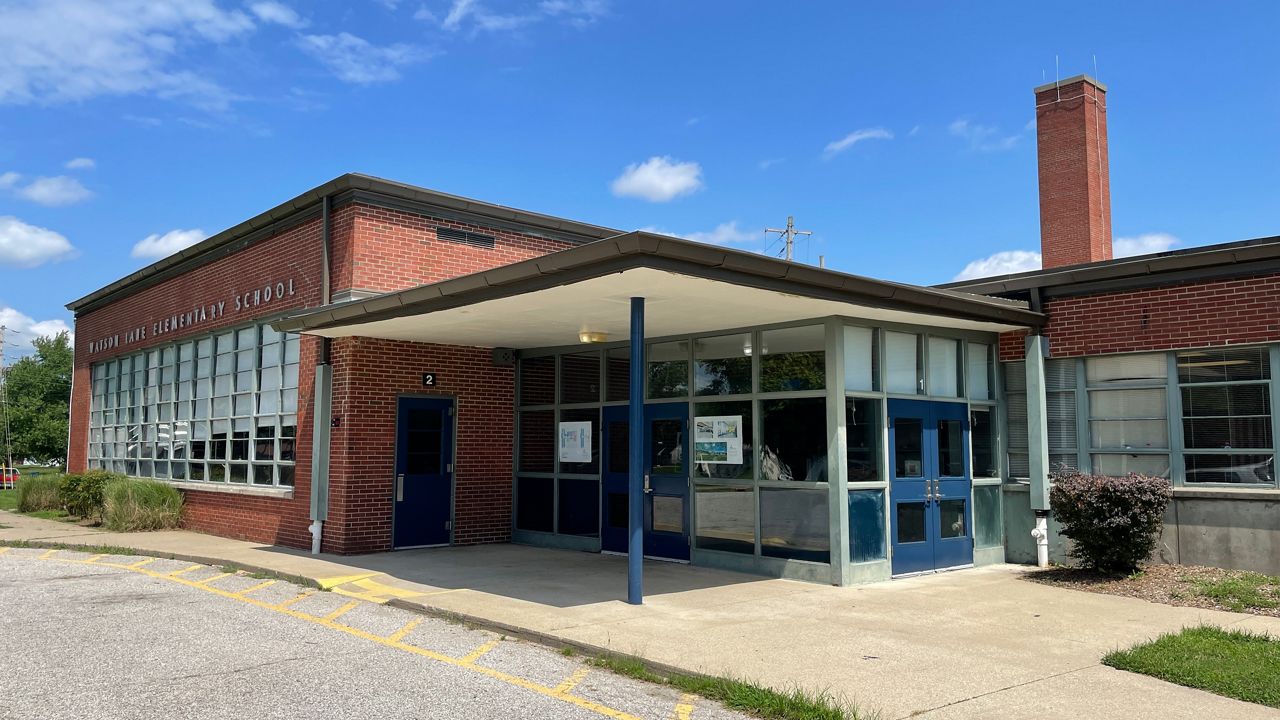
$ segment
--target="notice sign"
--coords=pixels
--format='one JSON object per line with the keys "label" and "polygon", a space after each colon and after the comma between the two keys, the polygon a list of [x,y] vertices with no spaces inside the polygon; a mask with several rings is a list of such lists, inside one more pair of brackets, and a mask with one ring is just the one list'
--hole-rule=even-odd
{"label": "notice sign", "polygon": [[695,418],[694,462],[709,464],[743,464],[742,416],[706,416]]}
{"label": "notice sign", "polygon": [[588,421],[583,422],[575,421],[573,422],[560,422],[559,427],[559,461],[563,463],[586,463],[591,461],[592,451],[592,434],[591,429],[592,423]]}

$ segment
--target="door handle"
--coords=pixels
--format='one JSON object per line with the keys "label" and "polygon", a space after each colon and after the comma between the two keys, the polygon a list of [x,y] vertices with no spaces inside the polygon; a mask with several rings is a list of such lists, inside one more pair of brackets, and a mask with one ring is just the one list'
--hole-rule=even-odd
{"label": "door handle", "polygon": [[404,475],[399,473],[396,477],[396,495],[395,500],[398,502],[403,501],[403,493]]}
{"label": "door handle", "polygon": [[651,493],[653,492],[650,481],[650,475],[645,473],[644,478],[643,493]]}

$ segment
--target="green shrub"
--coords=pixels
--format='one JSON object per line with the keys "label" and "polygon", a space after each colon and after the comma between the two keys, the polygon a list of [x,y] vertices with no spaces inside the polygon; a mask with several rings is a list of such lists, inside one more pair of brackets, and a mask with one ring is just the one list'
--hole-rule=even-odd
{"label": "green shrub", "polygon": [[62,476],[44,474],[22,477],[16,485],[17,510],[24,513],[60,509],[62,505],[59,492],[62,480]]}
{"label": "green shrub", "polygon": [[1054,475],[1050,496],[1050,505],[1054,516],[1062,526],[1062,533],[1073,541],[1069,554],[1088,567],[1104,572],[1125,573],[1135,570],[1152,555],[1162,529],[1164,513],[1173,491],[1168,480],[1132,474],[1126,477],[1112,477],[1077,474]]}
{"label": "green shrub", "polygon": [[60,490],[60,498],[63,505],[70,514],[87,519],[100,518],[103,510],[103,493],[106,485],[113,480],[124,479],[123,475],[100,470],[92,470],[82,473],[65,475]]}
{"label": "green shrub", "polygon": [[178,490],[170,485],[157,481],[123,478],[113,480],[105,486],[103,520],[107,529],[118,532],[143,531],[176,528],[181,522],[183,496]]}

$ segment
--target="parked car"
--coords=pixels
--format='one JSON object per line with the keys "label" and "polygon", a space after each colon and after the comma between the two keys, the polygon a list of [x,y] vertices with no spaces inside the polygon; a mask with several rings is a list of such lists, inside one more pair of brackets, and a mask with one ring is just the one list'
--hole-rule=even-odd
{"label": "parked car", "polygon": [[11,489],[15,487],[20,476],[20,471],[16,468],[6,468],[0,468],[0,489]]}

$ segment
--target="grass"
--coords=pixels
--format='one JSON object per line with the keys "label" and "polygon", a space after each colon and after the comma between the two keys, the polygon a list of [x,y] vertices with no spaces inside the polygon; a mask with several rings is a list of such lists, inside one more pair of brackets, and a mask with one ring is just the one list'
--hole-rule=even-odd
{"label": "grass", "polygon": [[108,545],[76,545],[46,542],[33,542],[22,540],[0,540],[0,546],[19,548],[39,549],[68,550],[93,554],[110,555],[137,556],[143,555],[137,549]]}
{"label": "grass", "polygon": [[1270,576],[1254,572],[1245,572],[1214,581],[1202,581],[1196,583],[1196,590],[1198,594],[1214,600],[1231,611],[1244,612],[1253,609],[1267,609],[1280,607],[1280,577]]}
{"label": "grass", "polygon": [[18,503],[16,490],[11,489],[0,490],[0,510],[4,510],[11,511],[16,510]]}
{"label": "grass", "polygon": [[56,520],[63,520],[70,521],[74,519],[65,510],[59,509],[52,509],[50,510],[41,510],[24,513],[28,516],[41,519]]}
{"label": "grass", "polygon": [[729,708],[749,713],[768,720],[857,720],[860,716],[856,710],[825,693],[810,693],[798,688],[781,692],[736,679],[677,673],[656,673],[639,659],[610,656],[587,660],[589,664],[638,680],[665,685],[718,702]]}
{"label": "grass", "polygon": [[118,532],[130,532],[177,528],[181,524],[183,498],[180,492],[170,485],[157,481],[122,478],[107,483],[103,491],[102,520],[107,529]]}
{"label": "grass", "polygon": [[1185,629],[1178,633],[1164,635],[1155,640],[1126,650],[1113,652],[1103,658],[1104,664],[1120,669],[1148,675],[1178,684],[1253,703],[1280,708],[1280,642],[1267,635],[1225,630],[1215,627],[1203,626]]}

